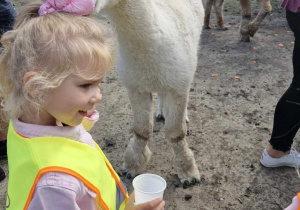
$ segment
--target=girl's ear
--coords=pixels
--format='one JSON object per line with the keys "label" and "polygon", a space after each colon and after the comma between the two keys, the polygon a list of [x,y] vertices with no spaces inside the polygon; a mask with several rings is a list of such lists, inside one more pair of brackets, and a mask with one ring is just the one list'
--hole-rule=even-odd
{"label": "girl's ear", "polygon": [[23,80],[24,86],[28,93],[32,98],[35,98],[37,94],[36,95],[34,82],[31,81],[36,77],[40,76],[40,74],[36,72],[31,71],[26,73],[25,74],[23,78]]}

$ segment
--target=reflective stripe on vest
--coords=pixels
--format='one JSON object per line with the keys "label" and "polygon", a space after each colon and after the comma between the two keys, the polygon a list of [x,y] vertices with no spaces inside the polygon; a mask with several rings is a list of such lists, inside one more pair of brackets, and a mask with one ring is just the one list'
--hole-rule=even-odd
{"label": "reflective stripe on vest", "polygon": [[10,122],[7,145],[8,153],[8,163],[10,172],[8,186],[7,209],[27,209],[32,199],[36,185],[42,175],[48,172],[55,171],[69,174],[81,180],[86,186],[97,194],[98,202],[103,209],[124,209],[126,198],[128,198],[126,190],[118,176],[97,144],[95,143],[97,149],[85,144],[73,140],[57,137],[51,137],[25,138],[16,133]]}
{"label": "reflective stripe on vest", "polygon": [[[297,193],[298,198],[299,200],[299,204],[300,202],[300,193]],[[297,209],[298,210],[300,210],[300,203]]]}

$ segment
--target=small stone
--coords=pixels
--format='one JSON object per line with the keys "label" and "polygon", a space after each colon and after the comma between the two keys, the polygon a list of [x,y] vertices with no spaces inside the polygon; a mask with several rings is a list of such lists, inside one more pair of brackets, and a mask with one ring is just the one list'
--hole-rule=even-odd
{"label": "small stone", "polygon": [[108,147],[112,147],[116,145],[116,141],[112,138],[109,139],[107,138],[104,139],[105,143],[105,146]]}
{"label": "small stone", "polygon": [[174,184],[175,189],[176,188],[179,188],[180,186],[180,185],[176,183],[177,184]]}
{"label": "small stone", "polygon": [[185,197],[186,202],[187,201],[191,199],[192,197],[192,195],[186,194]]}

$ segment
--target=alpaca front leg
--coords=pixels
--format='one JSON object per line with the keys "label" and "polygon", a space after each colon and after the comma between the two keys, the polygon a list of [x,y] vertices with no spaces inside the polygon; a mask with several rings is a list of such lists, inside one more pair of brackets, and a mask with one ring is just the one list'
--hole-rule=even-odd
{"label": "alpaca front leg", "polygon": [[267,14],[269,14],[272,8],[270,2],[270,0],[257,0],[258,6],[260,9],[258,14],[254,20],[250,23],[248,27],[249,31],[249,34],[252,38],[255,34],[259,28],[262,21],[263,21]]}
{"label": "alpaca front leg", "polygon": [[241,23],[239,28],[240,40],[246,42],[250,42],[250,38],[248,26],[251,20],[251,4],[250,0],[240,0],[242,17]]}
{"label": "alpaca front leg", "polygon": [[186,141],[186,121],[185,119],[188,94],[184,95],[179,95],[176,93],[171,93],[166,95],[166,106],[165,110],[166,118],[166,137],[172,145],[174,153],[174,157],[175,165],[177,172],[178,176],[184,187],[188,187],[190,185],[195,183],[200,180],[200,176],[198,168],[195,161],[193,152],[190,150]]}
{"label": "alpaca front leg", "polygon": [[124,161],[121,168],[124,175],[125,174],[128,179],[134,177],[145,170],[146,166],[149,161],[151,156],[151,152],[147,145],[148,141],[151,137],[153,128],[152,109],[152,93],[142,93],[135,91],[128,90],[128,95],[130,100],[131,106],[133,113],[133,118],[134,122],[133,127],[133,134],[131,139],[124,154]]}
{"label": "alpaca front leg", "polygon": [[143,172],[145,169],[150,159],[152,153],[151,152],[147,145],[147,140],[140,138],[135,134],[134,133],[130,140],[126,150],[124,154],[124,161],[121,167],[122,173],[129,179],[130,179]]}

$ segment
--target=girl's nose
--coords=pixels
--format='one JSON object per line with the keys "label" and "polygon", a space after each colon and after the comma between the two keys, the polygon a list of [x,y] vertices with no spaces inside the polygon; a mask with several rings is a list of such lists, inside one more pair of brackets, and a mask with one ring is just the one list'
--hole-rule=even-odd
{"label": "girl's nose", "polygon": [[90,103],[94,103],[92,104],[99,103],[102,99],[102,95],[100,91],[98,91],[100,92],[96,94],[91,98]]}

